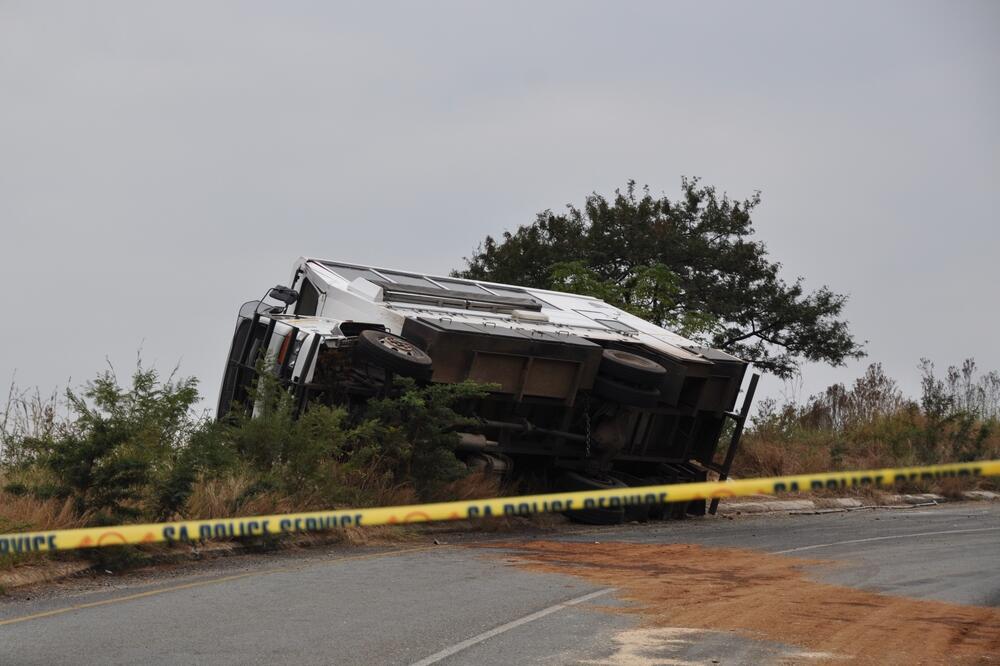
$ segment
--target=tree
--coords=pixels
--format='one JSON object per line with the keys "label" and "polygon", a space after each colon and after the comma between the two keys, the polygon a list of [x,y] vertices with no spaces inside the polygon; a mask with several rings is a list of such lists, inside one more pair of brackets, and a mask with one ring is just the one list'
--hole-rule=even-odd
{"label": "tree", "polygon": [[788,285],[779,275],[781,264],[770,260],[765,244],[750,239],[754,232],[750,215],[760,201],[759,193],[744,201],[734,201],[695,179],[682,179],[682,197],[677,201],[651,195],[648,186],[638,190],[632,180],[610,200],[599,194],[590,194],[581,210],[569,204],[565,213],[540,212],[533,223],[505,233],[499,241],[489,235],[456,276],[594,295],[641,317],[752,362],[779,377],[794,376],[803,360],[840,365],[865,353],[840,317],[847,298],[824,287],[807,294],[801,277]]}

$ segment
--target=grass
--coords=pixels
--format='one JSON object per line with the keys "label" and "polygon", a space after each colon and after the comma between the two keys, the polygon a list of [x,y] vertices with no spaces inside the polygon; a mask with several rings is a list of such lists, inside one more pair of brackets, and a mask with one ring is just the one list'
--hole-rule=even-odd
{"label": "grass", "polygon": [[[968,371],[976,366],[970,360],[960,368],[950,368],[944,381],[934,376],[932,365],[924,363],[923,394],[916,400],[903,397],[895,382],[884,374],[879,364],[873,364],[850,388],[837,384],[799,404],[764,401],[753,424],[745,433],[732,472],[742,477],[783,475],[972,461],[1000,458],[1000,422],[998,416],[999,394],[991,389],[998,380],[995,372],[978,378]],[[966,481],[950,480],[909,484],[905,490],[958,495],[964,489],[998,487],[995,480],[986,479]]]}
{"label": "grass", "polygon": [[79,514],[75,509],[73,501],[69,499],[40,499],[30,496],[18,496],[0,491],[0,533],[9,532],[67,529],[88,526],[92,517],[88,514]]}

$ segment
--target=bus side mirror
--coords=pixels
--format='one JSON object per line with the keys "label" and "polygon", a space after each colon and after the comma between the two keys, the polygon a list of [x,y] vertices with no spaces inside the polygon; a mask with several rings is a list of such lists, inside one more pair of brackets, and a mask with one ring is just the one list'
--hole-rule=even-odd
{"label": "bus side mirror", "polygon": [[292,289],[281,285],[277,285],[269,291],[268,296],[273,299],[282,302],[287,306],[296,302],[298,298],[298,293]]}

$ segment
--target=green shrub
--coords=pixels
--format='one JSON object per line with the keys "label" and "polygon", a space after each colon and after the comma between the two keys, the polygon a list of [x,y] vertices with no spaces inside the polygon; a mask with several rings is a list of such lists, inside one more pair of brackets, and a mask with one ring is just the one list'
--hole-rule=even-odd
{"label": "green shrub", "polygon": [[370,400],[351,414],[344,408],[312,404],[296,419],[293,398],[268,373],[262,373],[254,391],[256,408],[253,417],[236,415],[214,434],[235,457],[267,477],[271,486],[293,495],[318,494],[329,501],[371,502],[374,493],[393,487],[411,485],[420,497],[427,497],[443,484],[466,475],[468,469],[453,454],[459,439],[455,430],[468,420],[456,411],[460,403],[484,395],[484,387],[470,382],[446,385],[417,386],[411,379],[397,379],[389,396]]}
{"label": "green shrub", "polygon": [[312,404],[298,417],[292,395],[269,373],[261,372],[251,394],[255,405],[253,417],[236,410],[222,423],[192,413],[199,396],[194,378],[161,380],[156,371],[138,365],[124,388],[113,372],[105,372],[79,390],[66,392],[67,415],[61,420],[54,418],[54,403],[38,411],[46,418],[17,422],[34,426],[4,430],[4,493],[38,499],[70,499],[78,515],[100,524],[138,519],[157,520],[189,515],[188,501],[197,485],[239,478],[239,496],[230,498],[233,507],[280,504],[290,510],[376,503],[386,497],[430,498],[446,484],[467,474],[467,468],[455,457],[456,429],[467,420],[459,414],[462,403],[483,395],[484,387],[471,384],[418,386],[410,380],[398,380],[387,394],[349,412],[343,407]]}
{"label": "green shrub", "polygon": [[[172,475],[191,434],[197,426],[189,412],[198,398],[196,379],[161,381],[156,371],[139,366],[133,371],[129,388],[121,387],[113,371],[102,373],[79,392],[67,391],[68,418],[42,433],[20,437],[7,451],[15,488],[28,489],[38,497],[73,498],[79,513],[91,511],[114,520],[138,517],[149,500]],[[30,479],[30,484],[18,479]]]}
{"label": "green shrub", "polygon": [[397,379],[396,385],[397,394],[392,397],[372,400],[367,403],[362,420],[355,432],[356,447],[351,451],[348,461],[351,468],[381,470],[397,483],[410,481],[420,497],[427,499],[444,484],[465,476],[469,471],[456,457],[454,452],[459,440],[456,429],[473,421],[458,412],[460,404],[485,395],[486,387],[472,382],[453,384],[434,384],[424,387],[417,387],[411,379]]}

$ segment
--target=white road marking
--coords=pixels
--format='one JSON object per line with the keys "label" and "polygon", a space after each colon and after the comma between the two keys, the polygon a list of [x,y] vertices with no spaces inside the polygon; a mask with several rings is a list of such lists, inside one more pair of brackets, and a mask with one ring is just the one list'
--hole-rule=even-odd
{"label": "white road marking", "polygon": [[413,666],[427,666],[435,663],[495,636],[550,615],[564,609],[613,592],[613,588],[607,588],[578,597],[549,607],[499,626],[444,649],[410,665]]}
{"label": "white road marking", "polygon": [[990,527],[986,528],[978,528],[915,533],[898,535],[892,535],[860,539],[847,540],[799,547],[780,551],[773,551],[768,554],[786,554],[841,545],[845,545],[879,541],[912,538],[941,535],[983,532],[1000,530],[1000,527]]}

